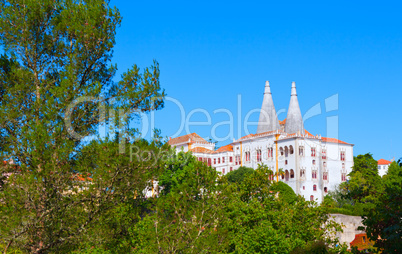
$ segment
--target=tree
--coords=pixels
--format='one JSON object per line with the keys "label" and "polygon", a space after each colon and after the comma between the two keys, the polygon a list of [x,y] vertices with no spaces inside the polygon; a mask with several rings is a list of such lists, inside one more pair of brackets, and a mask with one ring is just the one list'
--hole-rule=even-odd
{"label": "tree", "polygon": [[255,170],[253,169],[248,167],[242,166],[236,170],[232,171],[227,174],[226,175],[227,180],[232,183],[237,183],[239,184],[249,175]]}
{"label": "tree", "polygon": [[283,182],[279,181],[280,182],[273,182],[270,187],[270,190],[275,193],[279,193],[279,197],[285,201],[289,203],[294,203],[298,198],[294,191],[293,190],[290,186]]}
{"label": "tree", "polygon": [[345,199],[351,198],[355,203],[357,202],[363,204],[368,210],[372,207],[376,198],[382,191],[381,177],[378,174],[377,161],[373,158],[371,154],[367,154],[354,157],[354,165],[352,171],[349,175],[350,179],[348,182],[344,183],[339,187],[345,189]]}
{"label": "tree", "polygon": [[375,242],[375,246],[380,248],[383,253],[400,253],[402,246],[402,171],[402,167],[395,162],[392,162],[389,167],[387,173],[383,178],[384,192],[379,195],[374,207],[370,209],[367,215],[363,217],[363,223],[366,227],[366,231],[369,238]]}
{"label": "tree", "polygon": [[[141,172],[153,169],[148,163],[141,163],[135,166],[129,164],[127,159],[117,160],[129,154],[127,139],[132,139],[136,130],[124,126],[140,113],[162,108],[164,93],[160,88],[158,62],[141,72],[136,64],[121,76],[121,82],[112,82],[117,66],[111,64],[116,28],[121,24],[121,18],[118,10],[109,6],[109,1],[99,0],[76,1],[62,0],[30,0],[26,1],[6,0],[0,2],[0,44],[5,53],[0,62],[0,133],[1,151],[4,158],[13,158],[21,171],[10,177],[0,193],[0,233],[9,246],[13,244],[33,253],[61,252],[74,241],[119,199],[124,198],[119,188],[127,190],[124,176],[133,169]],[[107,112],[116,112],[116,119],[108,122],[119,129],[120,144],[111,147],[101,142],[80,151],[85,145],[81,138],[96,133],[98,127],[105,121]],[[101,157],[94,168],[87,152],[91,149]],[[139,189],[145,186],[144,179],[139,179]],[[106,159],[105,153],[115,157]]]}

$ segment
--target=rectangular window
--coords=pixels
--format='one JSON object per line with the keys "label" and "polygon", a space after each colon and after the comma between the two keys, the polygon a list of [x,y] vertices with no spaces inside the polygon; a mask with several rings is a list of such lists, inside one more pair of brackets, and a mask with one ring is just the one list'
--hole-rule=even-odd
{"label": "rectangular window", "polygon": [[341,151],[340,154],[341,161],[345,161],[345,151]]}
{"label": "rectangular window", "polygon": [[316,165],[316,161],[314,160],[312,160],[312,165]]}
{"label": "rectangular window", "polygon": [[233,157],[231,155],[229,158],[229,162],[233,163],[231,162],[233,162]]}
{"label": "rectangular window", "polygon": [[323,180],[328,180],[328,173],[327,172],[323,172]]}
{"label": "rectangular window", "polygon": [[315,148],[311,148],[311,157],[315,157],[316,155],[316,149]]}
{"label": "rectangular window", "polygon": [[233,170],[232,166],[231,168],[230,166],[230,172],[234,171]]}
{"label": "rectangular window", "polygon": [[312,172],[312,177],[313,179],[317,179],[317,172],[318,171],[314,170]]}
{"label": "rectangular window", "polygon": [[341,178],[341,179],[343,182],[346,181],[346,173],[342,173]]}
{"label": "rectangular window", "polygon": [[326,149],[323,149],[322,152],[322,159],[324,159],[325,161],[326,157]]}
{"label": "rectangular window", "polygon": [[222,169],[222,174],[225,174],[225,168]]}
{"label": "rectangular window", "polygon": [[214,164],[216,164],[216,158],[214,158]]}
{"label": "rectangular window", "polygon": [[218,164],[220,164],[220,158],[218,158]]}
{"label": "rectangular window", "polygon": [[299,148],[299,156],[304,156],[304,148],[305,147],[301,146]]}
{"label": "rectangular window", "polygon": [[225,163],[225,157],[222,157],[222,163]]}

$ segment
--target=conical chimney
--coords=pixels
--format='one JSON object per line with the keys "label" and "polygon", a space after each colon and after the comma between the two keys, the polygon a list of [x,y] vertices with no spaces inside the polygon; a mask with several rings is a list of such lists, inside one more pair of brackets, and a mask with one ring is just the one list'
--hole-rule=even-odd
{"label": "conical chimney", "polygon": [[286,133],[291,134],[301,132],[299,133],[304,134],[304,128],[303,121],[298,101],[295,82],[292,82],[291,95],[291,97],[286,119],[285,130]]}
{"label": "conical chimney", "polygon": [[257,134],[275,130],[279,129],[279,123],[276,112],[273,102],[272,95],[270,89],[269,81],[266,81],[264,94],[263,101],[261,109],[260,114],[257,130]]}

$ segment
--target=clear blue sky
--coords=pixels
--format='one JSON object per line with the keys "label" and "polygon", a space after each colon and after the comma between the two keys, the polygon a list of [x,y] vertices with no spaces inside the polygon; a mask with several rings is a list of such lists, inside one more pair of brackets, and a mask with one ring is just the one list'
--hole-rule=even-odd
{"label": "clear blue sky", "polygon": [[[376,159],[402,158],[402,119],[401,115],[402,81],[402,3],[397,1],[245,1],[240,2],[194,1],[112,1],[120,10],[123,17],[122,25],[118,30],[114,61],[118,64],[120,74],[135,63],[140,67],[149,66],[155,58],[160,64],[162,86],[170,97],[179,101],[187,114],[198,107],[211,114],[211,124],[206,126],[193,126],[189,128],[190,132],[196,132],[203,137],[211,136],[212,125],[229,119],[226,113],[213,113],[215,109],[226,108],[234,114],[234,138],[239,138],[238,117],[238,94],[242,97],[241,122],[249,111],[261,107],[265,80],[269,80],[276,110],[285,112],[279,114],[280,121],[285,118],[290,96],[291,81],[296,81],[299,101],[303,116],[316,103],[321,103],[322,113],[305,121],[305,128],[311,133],[327,136],[327,117],[338,116],[339,139],[355,144],[354,155],[371,152]],[[180,110],[172,101],[167,101],[164,109],[155,114],[156,127],[162,130],[162,136],[172,136],[180,127]],[[338,110],[325,112],[325,99],[338,93]],[[224,137],[230,132],[228,124],[216,127],[217,136]],[[192,114],[191,121],[207,121],[206,115],[200,112]],[[250,116],[250,121],[258,121],[258,112]],[[219,142],[222,146],[230,143],[232,138]],[[251,126],[249,132],[255,132],[257,126]],[[241,135],[246,134],[242,126]]]}

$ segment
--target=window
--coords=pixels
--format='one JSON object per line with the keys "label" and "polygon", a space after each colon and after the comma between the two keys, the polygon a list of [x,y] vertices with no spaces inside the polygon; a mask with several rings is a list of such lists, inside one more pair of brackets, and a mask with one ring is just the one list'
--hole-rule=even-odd
{"label": "window", "polygon": [[378,166],[379,171],[381,168],[381,166]]}
{"label": "window", "polygon": [[250,161],[250,152],[245,152],[245,160],[246,162]]}
{"label": "window", "polygon": [[312,165],[316,165],[316,160],[312,160]]}
{"label": "window", "polygon": [[305,190],[305,186],[303,186],[303,190]]}
{"label": "window", "polygon": [[289,164],[288,163],[287,159],[286,161],[285,159],[285,165]]}
{"label": "window", "polygon": [[346,173],[342,173],[341,176],[341,181],[344,181],[342,182],[346,181]]}
{"label": "window", "polygon": [[202,157],[198,157],[198,161],[202,161]]}
{"label": "window", "polygon": [[233,170],[233,167],[230,167],[230,172],[234,171]]}
{"label": "window", "polygon": [[273,147],[272,149],[271,147],[267,149],[267,153],[269,154],[267,154],[268,158],[272,158],[273,156]]}
{"label": "window", "polygon": [[322,149],[322,159],[324,159],[325,161],[326,157],[326,149]]}
{"label": "window", "polygon": [[233,162],[233,157],[231,155],[229,158],[229,162],[233,163],[231,162]]}
{"label": "window", "polygon": [[225,168],[222,169],[222,174],[225,174]]}
{"label": "window", "polygon": [[345,151],[341,151],[340,154],[341,161],[345,161]]}
{"label": "window", "polygon": [[312,194],[310,197],[310,201],[314,201],[314,196]]}
{"label": "window", "polygon": [[301,146],[299,148],[299,156],[304,156],[304,148],[305,147]]}
{"label": "window", "polygon": [[287,170],[285,170],[285,181],[288,181],[289,179],[289,171]]}
{"label": "window", "polygon": [[284,151],[282,147],[280,147],[279,151],[280,149],[280,156],[283,156],[284,155]]}
{"label": "window", "polygon": [[225,157],[222,157],[222,163],[225,163]]}
{"label": "window", "polygon": [[258,150],[257,151],[257,162],[260,162],[262,158],[261,159],[262,155],[261,157],[262,154],[260,149]]}
{"label": "window", "polygon": [[208,158],[208,166],[211,166],[212,159],[210,158]]}
{"label": "window", "polygon": [[290,178],[294,178],[294,171],[292,168],[290,171]]}
{"label": "window", "polygon": [[324,192],[327,193],[328,191],[327,187],[324,187]]}
{"label": "window", "polygon": [[317,185],[313,185],[313,191],[317,191]]}
{"label": "window", "polygon": [[344,171],[345,167],[345,163],[342,163],[342,168]]}
{"label": "window", "polygon": [[328,180],[328,172],[323,172],[323,180]]}
{"label": "window", "polygon": [[326,162],[323,162],[323,167],[325,170],[327,165]]}
{"label": "window", "polygon": [[317,171],[316,170],[312,170],[312,179],[316,179],[317,177]]}
{"label": "window", "polygon": [[220,158],[218,158],[218,164],[220,164]]}
{"label": "window", "polygon": [[302,169],[300,171],[300,177],[303,178],[305,177],[305,171],[306,170]]}
{"label": "window", "polygon": [[288,147],[286,145],[285,147],[285,157],[288,157],[289,151]]}
{"label": "window", "polygon": [[214,158],[214,164],[216,164],[216,158]]}
{"label": "window", "polygon": [[235,156],[235,165],[238,165],[238,156]]}
{"label": "window", "polygon": [[295,153],[294,152],[293,146],[289,146],[290,155],[291,154]]}
{"label": "window", "polygon": [[311,157],[315,157],[316,155],[316,149],[315,148],[311,148]]}

